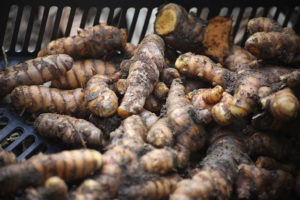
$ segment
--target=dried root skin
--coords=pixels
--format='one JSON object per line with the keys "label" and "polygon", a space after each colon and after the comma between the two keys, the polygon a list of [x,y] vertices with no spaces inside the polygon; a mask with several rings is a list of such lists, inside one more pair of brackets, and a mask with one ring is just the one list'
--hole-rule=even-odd
{"label": "dried root skin", "polygon": [[102,165],[102,157],[100,153],[96,151],[87,149],[85,150],[78,150],[64,151],[59,153],[48,155],[44,155],[40,154],[35,156],[28,160],[18,164],[14,164],[7,166],[1,168],[0,173],[0,182],[2,186],[0,189],[0,195],[7,194],[23,189],[27,187],[40,185],[44,183],[45,180],[52,176],[57,176],[67,181],[72,180],[77,180],[85,177],[101,167]]}
{"label": "dried root skin", "polygon": [[254,18],[248,21],[247,28],[248,31],[250,35],[252,35],[257,32],[281,32],[283,31],[283,27],[276,21],[270,18],[262,17],[256,17],[258,18]]}
{"label": "dried root skin", "polygon": [[38,53],[38,57],[54,54],[64,53],[69,55],[75,59],[80,58],[98,58],[111,53],[118,50],[123,50],[125,47],[127,38],[125,29],[119,29],[115,27],[101,24],[89,28],[85,30],[78,29],[78,35],[59,39],[52,41],[43,49]]}
{"label": "dried root skin", "polygon": [[238,171],[238,163],[246,163],[250,162],[249,159],[243,150],[243,148],[240,141],[233,137],[229,135],[220,135],[209,147],[207,155],[201,163],[202,168],[190,179],[185,179],[177,184],[176,190],[171,196],[170,200],[185,199],[229,199],[231,195],[233,188],[234,181]]}
{"label": "dried root skin", "polygon": [[0,150],[0,167],[2,167],[8,165],[17,163],[17,159],[15,154],[12,152],[1,149]]}
{"label": "dried root skin", "polygon": [[206,138],[206,134],[204,128],[200,125],[195,124],[192,117],[191,118],[190,112],[193,108],[185,94],[185,89],[182,84],[180,79],[174,79],[171,86],[166,103],[167,109],[167,115],[169,126],[176,138],[176,143],[180,144],[188,149],[193,152],[202,148],[205,142]]}
{"label": "dried root skin", "polygon": [[54,176],[47,179],[44,186],[36,189],[33,188],[26,190],[26,200],[54,200],[52,199],[61,200],[68,200],[68,188],[66,184],[63,180],[58,177]]}
{"label": "dried root skin", "polygon": [[117,111],[118,103],[118,98],[114,92],[113,90],[109,89],[108,84],[113,82],[113,78],[105,75],[97,74],[98,75],[94,75],[87,83],[87,86],[85,90],[85,96],[87,100],[87,105],[89,110],[96,115],[102,117],[106,117],[111,116]]}
{"label": "dried root skin", "polygon": [[270,171],[250,165],[243,164],[239,166],[239,171],[236,183],[236,191],[238,199],[251,199],[255,198],[260,199],[276,199],[282,197],[286,197],[288,192],[292,189],[294,184],[294,180],[292,176],[288,173],[281,170]]}
{"label": "dried root skin", "polygon": [[276,119],[285,120],[289,120],[296,117],[298,112],[299,112],[300,104],[296,96],[294,95],[292,90],[288,88],[287,88],[280,90],[260,100],[263,108],[269,110]]}
{"label": "dried root skin", "polygon": [[163,69],[164,65],[164,43],[162,39],[156,35],[152,34],[145,37],[139,45],[135,51],[134,56],[130,60],[130,65],[129,74],[127,78],[128,87],[120,105],[118,109],[118,113],[121,117],[125,118],[133,114],[141,112],[144,106],[146,99],[151,93],[153,90],[155,85],[158,81],[159,76],[159,72]]}
{"label": "dried root skin", "polygon": [[154,29],[155,33],[163,37],[166,43],[167,44],[174,49],[184,51],[191,51],[198,52],[203,50],[203,44],[202,44],[204,37],[206,22],[199,18],[197,18],[193,15],[188,13],[184,8],[178,5],[173,3],[169,3],[163,7],[158,11],[156,19],[154,23]]}
{"label": "dried root skin", "polygon": [[169,195],[175,190],[177,182],[181,181],[181,177],[177,175],[170,175],[172,176],[162,177],[148,181],[140,185],[134,185],[124,189],[124,190],[120,192],[129,199],[136,199],[143,200],[141,199],[159,200],[168,198]]}
{"label": "dried root skin", "polygon": [[257,32],[248,38],[245,44],[245,48],[256,57],[260,59],[266,60],[277,61],[287,64],[291,63],[295,55],[299,53],[300,47],[299,45],[300,41],[300,37],[296,35],[290,35],[285,33],[275,32],[271,32],[267,33],[263,32]]}
{"label": "dried root skin", "polygon": [[83,118],[87,116],[87,111],[86,106],[87,104],[83,89],[80,88],[72,90],[65,90],[65,91],[54,88],[50,88],[43,86],[17,86],[11,93],[12,103],[16,109],[26,109],[26,111],[34,113],[48,113],[46,112],[54,113],[65,114]]}
{"label": "dried root skin", "polygon": [[9,93],[16,87],[20,85],[37,85],[42,84],[51,80],[55,79],[59,76],[65,75],[67,71],[71,68],[73,64],[73,60],[70,56],[62,54],[57,55],[52,55],[44,57],[32,59],[20,64],[10,67],[6,68],[5,70],[0,72],[0,85],[1,97]]}
{"label": "dried root skin", "polygon": [[53,87],[62,89],[66,89],[85,88],[87,82],[93,75],[98,74],[107,75],[111,75],[117,71],[116,67],[114,64],[97,59],[87,59],[82,61],[78,61],[74,63],[72,68],[63,76],[60,76],[56,77],[56,80],[52,80],[51,85]]}
{"label": "dried root skin", "polygon": [[220,65],[216,64],[210,59],[208,57],[199,55],[195,55],[191,53],[185,53],[178,57],[175,64],[176,69],[178,69],[180,73],[181,73],[189,77],[197,77],[210,82],[213,85],[219,85],[226,89],[230,87],[228,86],[234,81],[236,77],[234,73],[226,69],[221,67]]}
{"label": "dried root skin", "polygon": [[294,174],[295,170],[296,170],[296,166],[292,163],[282,163],[270,157],[260,156],[256,159],[256,167],[268,169],[266,170],[282,170],[288,172],[292,174]]}
{"label": "dried root skin", "polygon": [[40,115],[35,121],[34,126],[39,134],[45,137],[58,139],[63,141],[64,143],[77,146],[83,146],[85,145],[93,147],[102,147],[104,144],[104,140],[102,131],[96,127],[91,123],[85,120],[81,119],[77,119],[66,115],[62,115],[51,113],[45,113]]}

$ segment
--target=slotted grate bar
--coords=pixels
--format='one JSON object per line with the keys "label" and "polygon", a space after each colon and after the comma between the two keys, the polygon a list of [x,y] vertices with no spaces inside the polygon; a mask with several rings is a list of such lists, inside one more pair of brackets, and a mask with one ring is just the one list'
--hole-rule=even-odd
{"label": "slotted grate bar", "polygon": [[99,24],[100,14],[101,16],[101,10],[103,10],[98,8],[96,12],[96,13],[93,25],[96,26],[94,25]]}
{"label": "slotted grate bar", "polygon": [[51,39],[52,40],[56,38],[57,38],[58,34],[58,30],[60,21],[61,20],[62,12],[63,8],[61,8],[59,7],[57,11],[55,21],[54,23],[53,30],[52,34]]}
{"label": "slotted grate bar", "polygon": [[130,30],[128,32],[128,41],[131,41],[136,25],[137,20],[139,15],[140,9],[135,9],[134,14],[130,28]]}
{"label": "slotted grate bar", "polygon": [[17,160],[18,158],[18,162],[19,162],[23,159],[27,157],[27,156],[31,154],[31,152],[32,152],[42,144],[42,142],[40,141],[36,141],[26,149],[27,150],[23,152],[18,156]]}
{"label": "slotted grate bar", "polygon": [[35,13],[37,12],[34,12],[38,10],[37,9],[35,6],[31,8],[31,11],[29,19],[27,28],[25,37],[22,49],[22,52],[24,52],[28,50],[28,46],[32,30],[34,21]]}
{"label": "slotted grate bar", "polygon": [[41,45],[45,29],[48,16],[49,12],[49,7],[45,7],[44,10],[42,19],[41,24],[41,26],[39,32],[36,48],[34,52],[36,55],[37,53],[41,48]]}
{"label": "slotted grate bar", "polygon": [[147,12],[146,17],[144,23],[144,25],[142,31],[140,35],[139,42],[139,44],[144,37],[147,29],[149,25],[149,21],[152,13],[152,10],[148,9]]}
{"label": "slotted grate bar", "polygon": [[4,150],[12,151],[19,145],[27,138],[30,137],[34,137],[34,142],[23,152],[18,156],[18,161],[20,161],[29,154],[42,144],[46,145],[47,151],[46,149],[45,153],[51,153],[60,151],[62,148],[62,144],[58,142],[54,142],[46,140],[45,140],[40,136],[38,135],[32,126],[25,124],[23,118],[19,116],[14,115],[10,113],[10,109],[13,107],[9,105],[9,106],[4,107],[0,108],[1,116],[2,119],[4,117],[8,119],[8,124],[1,130],[0,131],[0,141],[2,141],[9,135],[18,130],[22,130],[22,134],[14,141],[8,146]]}
{"label": "slotted grate bar", "polygon": [[75,7],[71,7],[71,8],[68,21],[65,33],[65,36],[69,36],[71,31],[72,26],[75,15],[76,9]]}
{"label": "slotted grate bar", "polygon": [[12,39],[9,49],[11,51],[15,51],[15,47],[17,40],[17,38],[19,30],[21,19],[21,18],[23,11],[23,6],[22,6],[18,8],[17,15],[14,28]]}
{"label": "slotted grate bar", "polygon": [[88,9],[84,9],[82,17],[81,22],[79,27],[83,29],[84,29],[87,19],[88,13]]}

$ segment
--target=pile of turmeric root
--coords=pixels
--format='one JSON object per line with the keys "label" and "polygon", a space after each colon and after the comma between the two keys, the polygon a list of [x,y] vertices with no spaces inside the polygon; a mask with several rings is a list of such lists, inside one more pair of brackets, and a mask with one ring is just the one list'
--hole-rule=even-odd
{"label": "pile of turmeric root", "polygon": [[[78,29],[78,35],[54,40],[38,53],[38,57],[0,71],[0,93],[3,97],[9,93],[14,109],[20,113],[27,112],[35,114],[34,126],[38,134],[50,140],[59,141],[70,149],[50,155],[38,154],[17,164],[15,154],[0,149],[0,198],[22,194],[28,200],[56,199],[60,200],[157,199],[185,200],[205,199],[297,199],[300,195],[300,134],[299,130],[300,38],[291,28],[283,28],[277,22],[267,18],[255,18],[250,20],[247,27],[249,36],[244,48],[233,44],[231,32],[232,20],[224,17],[217,17],[205,21],[188,12],[181,6],[171,3],[159,8],[154,25],[154,34],[147,35],[138,46],[128,43],[125,30],[103,24],[97,25],[86,30]],[[51,80],[51,87],[41,85]]]}

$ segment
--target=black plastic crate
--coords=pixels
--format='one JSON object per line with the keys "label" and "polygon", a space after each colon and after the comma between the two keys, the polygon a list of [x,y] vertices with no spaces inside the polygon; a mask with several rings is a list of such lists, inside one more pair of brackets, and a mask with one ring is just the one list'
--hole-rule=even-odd
{"label": "black plastic crate", "polygon": [[[274,19],[284,26],[289,26],[294,28],[300,34],[300,0],[233,0],[229,1],[203,0],[197,0],[183,1],[177,0],[171,1],[155,0],[151,1],[131,0],[111,0],[111,1],[99,0],[7,0],[0,8],[0,46],[3,46],[8,57],[8,61],[9,65],[13,65],[36,56],[41,47],[51,40],[56,38],[70,35],[71,31],[76,29],[75,22],[81,28],[98,24],[100,19],[104,21],[108,24],[127,29],[128,35],[128,40],[134,43],[138,43],[146,34],[153,31],[153,23],[158,6],[171,2],[177,3],[181,5],[191,12],[195,12],[200,17],[204,19],[209,19],[218,15],[230,17],[233,19],[233,34],[235,43],[243,45],[247,37],[246,28],[246,23],[248,19],[258,16],[266,16]],[[14,130],[18,129],[23,131],[22,135],[5,149],[14,151],[27,137],[33,137],[33,143],[23,152],[18,157],[19,160],[34,154],[40,145],[46,145],[46,153],[58,151],[62,148],[62,145],[57,145],[43,139],[37,135],[32,127],[23,123],[26,116],[20,117],[13,115],[9,112],[10,107],[0,108],[1,113],[0,118],[8,118],[8,123],[0,132],[0,142]],[[4,61],[1,53],[0,67],[4,68]],[[79,19],[73,19],[77,12],[81,13]],[[64,30],[60,29],[63,21],[65,23]]]}

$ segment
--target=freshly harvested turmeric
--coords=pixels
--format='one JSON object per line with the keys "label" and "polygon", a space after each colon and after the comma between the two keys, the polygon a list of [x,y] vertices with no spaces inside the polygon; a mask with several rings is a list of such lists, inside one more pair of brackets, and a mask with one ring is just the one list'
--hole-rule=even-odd
{"label": "freshly harvested turmeric", "polygon": [[104,56],[112,53],[118,50],[124,50],[126,43],[127,37],[125,29],[119,29],[115,27],[104,24],[100,24],[89,28],[85,30],[78,28],[78,35],[62,38],[52,41],[38,53],[38,58],[47,55],[51,55],[63,53],[69,55],[75,59],[82,58],[100,58]]}
{"label": "freshly harvested turmeric", "polygon": [[165,116],[165,118],[161,118],[155,123],[153,125],[150,129],[147,134],[146,141],[150,144],[156,147],[161,148],[167,146],[172,146],[174,142],[174,137],[172,132],[168,126],[168,120]]}
{"label": "freshly harvested turmeric", "polygon": [[188,94],[188,95],[191,100],[192,105],[195,107],[203,109],[207,109],[211,110],[212,106],[219,102],[222,99],[223,89],[220,85],[217,86],[213,88],[201,89],[196,90],[191,93]]}
{"label": "freshly harvested turmeric", "polygon": [[131,177],[129,176],[137,172],[136,169],[138,162],[138,154],[145,150],[144,138],[146,133],[147,129],[141,118],[137,115],[132,115],[124,120],[119,128],[118,128],[110,134],[111,138],[111,144],[106,148],[108,149],[103,155],[103,167],[99,174],[98,174],[92,179],[88,179],[83,182],[77,189],[73,194],[73,198],[77,200],[90,199],[109,199],[113,198],[117,195],[118,191],[122,184],[126,176]]}
{"label": "freshly harvested turmeric", "polygon": [[[175,63],[176,68],[183,74],[190,77],[197,77],[209,82],[213,85],[219,85],[223,87],[225,91],[229,93],[228,97],[232,93],[234,94],[232,98],[226,98],[227,103],[221,102],[215,105],[220,111],[222,110],[227,114],[222,117],[219,124],[229,125],[234,118],[232,117],[241,118],[251,113],[258,104],[259,88],[267,86],[271,87],[273,83],[276,83],[280,81],[280,77],[285,74],[289,73],[293,70],[275,66],[268,66],[261,68],[259,67],[259,62],[253,58],[249,52],[240,48],[233,48],[234,51],[233,55],[228,57],[225,62],[229,69],[224,68],[220,65],[215,63],[205,56],[190,54],[192,53],[187,53],[180,56]],[[289,93],[285,93],[281,99],[288,99],[294,103],[296,99],[286,98]],[[293,113],[297,112],[297,105],[291,112]],[[214,110],[215,116],[218,114]],[[224,118],[224,124],[222,122]]]}
{"label": "freshly harvested turmeric", "polygon": [[160,80],[166,84],[168,86],[170,86],[172,83],[173,79],[178,78],[180,78],[180,75],[177,69],[169,67],[170,68],[164,68],[160,74]]}
{"label": "freshly harvested turmeric", "polygon": [[159,149],[154,149],[150,151],[143,155],[140,159],[140,169],[149,173],[155,174],[159,174],[163,175],[180,168],[184,168],[187,164],[189,160],[190,155],[190,151],[185,147],[179,144],[172,148],[167,147]]}
{"label": "freshly harvested turmeric", "polygon": [[153,91],[155,97],[161,100],[167,99],[166,98],[168,94],[169,90],[169,89],[165,83],[163,82],[158,82],[155,87]]}
{"label": "freshly harvested turmeric", "polygon": [[56,88],[65,89],[85,88],[87,82],[92,76],[96,74],[109,75],[114,74],[117,70],[115,65],[111,63],[107,62],[97,59],[85,59],[87,60],[79,61],[75,62],[72,67],[65,75],[56,77],[56,80],[52,80],[51,82],[51,86]]}
{"label": "freshly harvested turmeric", "polygon": [[274,62],[275,61],[287,64],[291,63],[294,59],[295,55],[300,54],[300,37],[297,35],[292,35],[281,32],[257,32],[248,38],[245,44],[245,48],[256,57],[263,60],[270,61]]}
{"label": "freshly harvested turmeric", "polygon": [[83,118],[87,116],[88,112],[86,108],[87,102],[84,93],[83,89],[79,88],[72,90],[61,90],[54,88],[50,88],[43,86],[17,86],[11,93],[11,97],[12,103],[16,109],[20,110],[22,109],[26,109],[26,111],[34,113],[42,113],[49,112],[54,113],[65,114]]}
{"label": "freshly harvested turmeric", "polygon": [[132,114],[141,112],[147,98],[153,90],[155,85],[158,81],[159,73],[163,68],[164,64],[164,42],[159,36],[152,34],[145,37],[134,52],[134,56],[130,60],[130,66],[129,73],[127,79],[128,86],[124,96],[120,105],[118,109],[118,113],[121,117],[125,118]]}
{"label": "freshly harvested turmeric", "polygon": [[104,75],[99,74],[95,75],[87,82],[87,86],[85,90],[85,95],[87,102],[88,109],[93,113],[98,116],[103,117],[107,117],[112,115],[117,111],[118,103],[118,98],[114,92],[114,91],[109,88],[107,84],[112,83],[120,77],[120,74],[115,74],[109,77]]}
{"label": "freshly harvested turmeric", "polygon": [[0,71],[0,85],[1,97],[9,93],[16,87],[22,85],[39,85],[49,81],[55,79],[59,76],[65,75],[69,69],[71,69],[73,62],[73,60],[69,55],[60,54],[58,55],[52,55],[33,59],[17,65],[9,67],[2,71]]}
{"label": "freshly harvested turmeric", "polygon": [[274,19],[263,17],[256,17],[258,18],[254,18],[248,21],[247,28],[248,31],[250,35],[251,35],[257,32],[281,32],[283,31],[283,27],[276,21]]}
{"label": "freshly harvested turmeric", "polygon": [[288,120],[296,117],[298,112],[299,112],[300,104],[296,96],[294,95],[292,90],[288,88],[285,88],[274,93],[261,99],[260,101],[263,109],[270,110],[271,114],[277,119],[284,120]]}
{"label": "freshly harvested turmeric", "polygon": [[[163,149],[154,149],[141,157],[140,161],[140,165],[142,169],[150,173],[163,174],[167,173],[178,168],[183,168],[188,162],[191,152],[194,152],[202,148],[206,140],[206,133],[202,125],[196,124],[192,116],[194,112],[193,107],[184,93],[185,89],[180,79],[174,79],[171,86],[167,99],[166,105],[167,111],[166,118],[162,118],[153,125],[147,135],[147,141],[156,146]],[[163,148],[161,147],[172,146],[167,148]]]}
{"label": "freshly harvested turmeric", "polygon": [[166,103],[167,111],[168,124],[176,138],[177,143],[178,143],[185,147],[191,151],[196,151],[202,148],[205,142],[206,133],[204,129],[201,125],[196,124],[190,114],[190,112],[193,108],[189,100],[184,93],[185,89],[182,84],[180,79],[174,79],[172,83]]}
{"label": "freshly harvested turmeric", "polygon": [[159,76],[159,72],[163,69],[164,63],[164,42],[158,35],[152,34],[146,36],[139,45],[135,51],[133,57],[129,61],[130,65],[129,74],[127,80],[128,86],[124,96],[120,105],[118,109],[118,113],[121,117],[125,118],[133,114],[141,112],[144,106],[146,98],[150,95],[153,90],[155,85],[158,81]]}
{"label": "freshly harvested turmeric", "polygon": [[64,151],[59,153],[47,155],[39,154],[21,163],[8,165],[1,168],[0,173],[0,183],[2,186],[0,189],[0,195],[9,194],[16,191],[25,189],[26,187],[42,185],[49,177],[53,176],[57,176],[67,181],[72,180],[81,179],[94,172],[102,166],[102,157],[100,153],[94,150],[84,149],[86,150],[78,150]]}
{"label": "freshly harvested turmeric", "polygon": [[220,62],[223,63],[224,58],[230,53],[231,33],[232,24],[232,20],[228,18],[222,17],[216,17],[207,22],[197,17],[193,14],[186,11],[183,7],[173,3],[169,3],[160,8],[157,15],[156,19],[154,23],[154,29],[155,33],[161,36],[165,41],[167,45],[176,50],[179,50],[183,52],[191,52],[205,54],[215,58]]}
{"label": "freshly harvested turmeric", "polygon": [[96,127],[91,123],[85,120],[72,117],[65,115],[61,115],[53,113],[44,113],[35,118],[34,126],[38,133],[44,137],[58,139],[64,142],[64,143],[76,146],[85,146],[85,145],[93,147],[102,147],[104,144],[104,140],[102,131]]}
{"label": "freshly harvested turmeric", "polygon": [[218,124],[222,125],[226,125],[230,124],[233,118],[233,116],[230,111],[229,108],[230,105],[233,101],[233,97],[228,93],[223,91],[223,89],[221,86],[217,85],[217,86],[213,88],[203,89],[196,90],[191,93],[189,93],[189,97],[191,98],[191,102],[194,107],[201,109],[205,109],[209,110],[213,118]]}
{"label": "freshly harvested turmeric", "polygon": [[221,130],[217,132],[217,137],[214,137],[215,139],[211,141],[206,157],[202,160],[201,164],[202,168],[190,179],[184,179],[178,183],[174,192],[170,198],[171,200],[188,199],[230,199],[232,194],[233,190],[234,181],[237,176],[238,172],[238,164],[243,163],[251,163],[250,159],[247,155],[244,146],[244,142],[242,138],[239,134],[235,135],[225,130]]}

